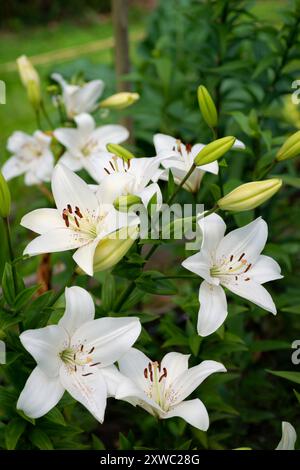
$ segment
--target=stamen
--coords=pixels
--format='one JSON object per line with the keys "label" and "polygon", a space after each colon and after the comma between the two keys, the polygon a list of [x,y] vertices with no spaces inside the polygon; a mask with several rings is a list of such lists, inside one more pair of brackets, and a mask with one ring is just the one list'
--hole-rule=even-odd
{"label": "stamen", "polygon": [[101,364],[101,362],[96,362],[98,363],[94,363],[89,366],[91,367],[96,366]]}
{"label": "stamen", "polygon": [[192,145],[189,143],[186,144],[186,149],[187,153],[190,153],[192,148]]}
{"label": "stamen", "polygon": [[115,168],[112,162],[110,160],[109,163],[110,165],[113,170],[114,172],[115,170]]}
{"label": "stamen", "polygon": [[80,350],[82,352],[84,347],[82,344]]}
{"label": "stamen", "polygon": [[91,354],[94,350],[96,348],[92,347],[90,351],[89,350],[88,354]]}
{"label": "stamen", "polygon": [[74,367],[75,372],[77,372],[77,368],[76,363]]}
{"label": "stamen", "polygon": [[235,276],[235,280],[237,281],[238,280],[238,276]]}
{"label": "stamen", "polygon": [[83,374],[81,375],[85,377],[88,376],[93,375],[93,373],[85,373],[87,374]]}
{"label": "stamen", "polygon": [[249,277],[245,279],[245,281],[249,281],[251,279]]}
{"label": "stamen", "polygon": [[68,203],[67,208],[70,214],[72,214],[73,210],[72,212],[72,208],[70,204],[69,205]]}
{"label": "stamen", "polygon": [[152,364],[150,363],[149,362],[148,367],[150,375],[150,381],[153,382],[153,375]]}
{"label": "stamen", "polygon": [[239,261],[241,261],[245,254],[246,253],[242,253],[238,260]]}
{"label": "stamen", "polygon": [[128,170],[129,168],[130,170],[131,160],[130,158],[127,162]]}
{"label": "stamen", "polygon": [[165,368],[163,368],[163,373],[159,379],[159,383],[164,379],[162,378],[166,378],[167,376],[167,369]]}
{"label": "stamen", "polygon": [[68,214],[66,209],[64,209],[62,213],[62,217],[67,227],[69,227],[70,223],[69,224]]}
{"label": "stamen", "polygon": [[79,207],[76,206],[75,209],[75,213],[79,218],[83,218],[83,216],[79,208]]}
{"label": "stamen", "polygon": [[244,272],[245,274],[248,270],[249,272],[250,267],[251,269],[252,264],[250,263],[247,267],[245,271]]}
{"label": "stamen", "polygon": [[148,379],[148,370],[146,367],[144,370],[144,375],[145,379]]}
{"label": "stamen", "polygon": [[76,217],[74,217],[74,221],[75,221],[77,227],[79,228],[79,223]]}
{"label": "stamen", "polygon": [[110,172],[105,168],[104,167],[105,172],[110,175]]}
{"label": "stamen", "polygon": [[230,261],[231,263],[233,259],[233,255],[231,255],[230,257]]}

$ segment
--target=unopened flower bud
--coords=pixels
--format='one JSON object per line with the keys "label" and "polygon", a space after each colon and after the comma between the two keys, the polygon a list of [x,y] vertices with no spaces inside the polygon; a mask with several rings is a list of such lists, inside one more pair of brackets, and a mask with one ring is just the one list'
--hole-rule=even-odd
{"label": "unopened flower bud", "polygon": [[194,160],[195,166],[200,166],[205,165],[221,158],[225,153],[231,149],[235,142],[236,138],[232,136],[228,136],[216,140],[206,145],[197,155]]}
{"label": "unopened flower bud", "polygon": [[10,213],[11,203],[11,197],[9,188],[7,183],[0,170],[0,217],[4,218],[8,217]]}
{"label": "unopened flower bud", "polygon": [[140,197],[135,195],[124,195],[119,197],[114,201],[114,205],[115,209],[121,212],[128,212],[129,209],[133,206],[138,204],[142,204],[142,201]]}
{"label": "unopened flower bud", "polygon": [[213,100],[210,94],[205,86],[201,85],[200,84],[197,91],[199,107],[203,118],[209,127],[213,129],[217,126],[218,122],[218,116],[216,108]]}
{"label": "unopened flower bud", "polygon": [[127,161],[135,157],[134,156],[130,151],[118,144],[112,144],[110,143],[106,145],[107,150],[117,156],[121,158],[125,161]]}
{"label": "unopened flower bud", "polygon": [[33,66],[29,59],[24,55],[17,58],[17,64],[21,80],[23,84],[27,91],[29,101],[34,108],[37,109],[39,108],[41,102],[41,98],[40,81],[39,76],[36,70]]}
{"label": "unopened flower bud", "polygon": [[220,209],[237,212],[247,211],[255,208],[262,204],[273,196],[282,186],[282,180],[275,178],[261,181],[246,183],[236,188],[218,201],[217,204]]}
{"label": "unopened flower bud", "polygon": [[300,155],[300,130],[299,130],[287,139],[277,153],[276,158],[277,161],[281,161],[291,159],[296,157]]}
{"label": "unopened flower bud", "polygon": [[139,98],[140,97],[138,93],[125,92],[121,92],[110,96],[100,102],[99,107],[103,108],[118,109],[123,109],[135,103]]}

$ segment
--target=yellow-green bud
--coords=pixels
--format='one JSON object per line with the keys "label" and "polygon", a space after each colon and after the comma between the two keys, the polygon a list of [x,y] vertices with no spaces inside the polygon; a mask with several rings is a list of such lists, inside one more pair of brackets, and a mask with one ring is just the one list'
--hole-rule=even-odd
{"label": "yellow-green bud", "polygon": [[[133,227],[125,227],[119,230],[117,233],[120,237],[113,239],[111,235],[110,235],[100,241],[95,251],[94,258],[94,272],[104,271],[112,267],[118,263],[126,254],[136,240],[138,236],[139,230],[137,226]],[[123,240],[124,234],[129,236]]]}
{"label": "yellow-green bud", "polygon": [[11,203],[11,197],[9,188],[7,183],[0,170],[0,217],[4,218],[8,217],[10,213]]}
{"label": "yellow-green bud", "polygon": [[17,64],[21,80],[23,84],[27,91],[29,101],[36,110],[40,106],[41,100],[40,80],[37,72],[28,58],[24,55],[17,58]]}
{"label": "yellow-green bud", "polygon": [[275,178],[261,181],[246,183],[236,188],[218,201],[217,204],[220,209],[237,212],[247,211],[255,208],[262,204],[273,196],[282,186],[282,179]]}
{"label": "yellow-green bud", "polygon": [[107,150],[117,156],[121,158],[125,161],[127,161],[135,157],[134,156],[130,151],[129,151],[120,145],[118,144],[111,144],[111,143],[106,145]]}
{"label": "yellow-green bud", "polygon": [[205,165],[219,159],[228,151],[232,148],[236,139],[232,136],[228,136],[216,140],[210,143],[203,148],[197,155],[194,160],[195,166],[200,166]]}
{"label": "yellow-green bud", "polygon": [[300,130],[299,130],[287,139],[277,153],[276,158],[277,161],[281,161],[291,159],[296,157],[300,155]]}
{"label": "yellow-green bud", "polygon": [[114,201],[114,205],[115,209],[121,212],[128,212],[128,210],[134,205],[143,203],[140,197],[135,195],[123,195],[118,198]]}
{"label": "yellow-green bud", "polygon": [[138,93],[125,92],[121,92],[110,96],[100,102],[99,107],[103,108],[118,109],[123,109],[135,103],[139,98],[140,97]]}
{"label": "yellow-green bud", "polygon": [[210,94],[205,86],[201,85],[200,84],[197,91],[198,101],[201,113],[205,121],[210,128],[214,128],[217,126],[218,122],[218,116],[216,108],[213,100]]}

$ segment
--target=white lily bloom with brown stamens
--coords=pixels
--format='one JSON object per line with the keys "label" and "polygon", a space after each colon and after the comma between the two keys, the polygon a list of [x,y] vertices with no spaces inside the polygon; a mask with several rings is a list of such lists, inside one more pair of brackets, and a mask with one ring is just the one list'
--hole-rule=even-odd
{"label": "white lily bloom with brown stamens", "polygon": [[52,180],[52,191],[57,209],[48,208],[35,210],[24,216],[20,224],[40,235],[28,244],[24,253],[32,256],[44,253],[58,252],[76,249],[73,258],[80,268],[89,275],[93,275],[94,269],[94,259],[95,251],[100,241],[124,227],[130,227],[138,225],[139,220],[135,215],[118,212],[108,200],[104,202],[101,198],[100,190],[95,192],[77,175],[62,164],[57,164],[54,170]]}
{"label": "white lily bloom with brown stamens", "polygon": [[180,417],[190,424],[201,430],[207,431],[209,424],[209,418],[206,408],[200,399],[185,400],[207,377],[216,372],[226,372],[225,368],[221,363],[209,360],[189,369],[188,365],[189,355],[173,352],[166,354],[160,363],[151,361],[144,353],[132,347],[127,353],[118,360],[120,373],[115,371],[109,378],[113,383],[114,394],[116,399],[124,400],[135,406],[140,406],[151,414],[162,419]]}
{"label": "white lily bloom with brown stamens", "polygon": [[216,214],[212,214],[198,221],[203,236],[201,251],[184,260],[182,266],[200,276],[204,279],[200,287],[199,294],[200,307],[198,319],[198,333],[202,336],[208,336],[219,328],[225,320],[227,315],[227,301],[223,287],[276,315],[276,307],[270,294],[262,285],[266,282],[282,278],[280,267],[277,262],[270,257],[261,254],[267,241],[268,229],[266,222],[260,217],[244,227],[236,229],[225,236],[226,225],[222,218]]}
{"label": "white lily bloom with brown stamens", "polygon": [[106,146],[109,143],[113,143],[118,144],[125,141],[129,136],[128,130],[123,126],[110,124],[97,127],[93,118],[91,115],[84,113],[75,117],[74,120],[77,124],[77,128],[59,128],[54,131],[54,136],[66,149],[59,161],[72,170],[77,171],[84,169],[88,172],[95,181],[98,181],[96,171],[98,166],[102,167],[103,158],[109,156],[111,159],[112,155],[107,151]]}
{"label": "white lily bloom with brown stamens", "polygon": [[297,435],[295,429],[289,422],[284,422],[283,420],[282,425],[282,436],[280,441],[278,445],[275,450],[295,450],[295,444],[297,439]]}
{"label": "white lily bloom with brown stamens", "polygon": [[[165,170],[159,170],[157,174],[157,178],[168,181],[169,175],[170,169],[172,172],[175,184],[180,184],[193,164],[196,156],[206,145],[197,142],[195,145],[185,144],[178,139],[164,134],[156,134],[154,137],[154,144],[157,156],[166,158],[161,160],[161,163]],[[218,174],[219,168],[218,162],[215,161],[211,163],[197,167],[184,184],[183,188],[190,192],[194,193],[198,191],[203,177],[206,172],[214,174]],[[235,149],[244,149],[245,147],[241,141],[236,140],[232,148]]]}
{"label": "white lily bloom with brown stamens", "polygon": [[138,337],[141,331],[141,325],[139,319],[134,317],[110,318],[101,318],[94,320],[95,309],[92,297],[87,291],[79,287],[73,287],[65,289],[66,305],[65,313],[57,325],[51,325],[38,329],[25,331],[19,336],[24,347],[33,357],[38,364],[30,375],[18,400],[17,407],[31,418],[38,418],[49,412],[60,401],[66,389],[73,398],[83,404],[98,421],[103,422],[107,398],[110,394],[110,388],[106,382],[113,371],[113,363],[129,350]]}

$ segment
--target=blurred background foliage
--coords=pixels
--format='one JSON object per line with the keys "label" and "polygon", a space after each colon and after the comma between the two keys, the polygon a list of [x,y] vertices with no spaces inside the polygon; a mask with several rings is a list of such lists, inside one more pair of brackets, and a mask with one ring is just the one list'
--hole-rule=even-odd
{"label": "blurred background foliage", "polygon": [[[120,402],[109,403],[104,425],[100,425],[68,396],[48,415],[34,423],[17,414],[15,408],[16,399],[34,363],[28,354],[25,359],[16,332],[11,327],[11,317],[3,310],[0,333],[9,346],[8,365],[0,369],[2,384],[0,388],[0,445],[4,448],[120,448],[228,449],[247,446],[256,449],[274,449],[279,441],[282,421],[289,421],[300,431],[299,392],[300,376],[299,367],[291,363],[291,342],[299,337],[300,318],[299,267],[300,207],[298,203],[300,186],[299,159],[280,163],[272,172],[285,180],[284,190],[258,210],[226,218],[229,229],[242,225],[261,214],[269,224],[269,241],[266,251],[282,265],[284,279],[268,287],[278,308],[276,317],[237,297],[231,297],[227,325],[208,338],[200,339],[195,330],[198,307],[198,281],[168,280],[158,283],[139,282],[139,288],[123,307],[127,314],[139,314],[145,327],[138,346],[154,359],[160,359],[164,352],[175,350],[191,355],[191,365],[205,359],[214,359],[224,363],[229,372],[208,379],[195,394],[207,404],[212,424],[206,434],[178,420],[167,420],[158,437],[156,421],[142,410]],[[242,182],[260,178],[285,138],[299,128],[300,108],[291,103],[292,82],[299,77],[300,51],[299,37],[300,1],[190,0],[161,0],[154,9],[134,4],[130,9],[130,20],[132,72],[124,78],[141,96],[140,102],[122,113],[133,117],[135,142],[131,148],[139,156],[153,156],[153,133],[164,132],[190,142],[209,142],[212,137],[200,115],[196,93],[199,83],[206,85],[215,100],[220,116],[219,135],[234,135],[247,144],[246,152],[233,152],[221,165],[226,191]],[[14,64],[15,58],[23,52],[33,57],[43,80],[50,84],[50,73],[57,71],[69,78],[80,72],[86,80],[101,78],[106,82],[105,96],[115,90],[112,46],[89,51],[88,44],[112,36],[111,16],[102,15],[109,7],[108,2],[95,1],[83,2],[36,2],[33,9],[23,2],[9,1],[0,40],[7,45],[0,50],[0,76],[7,84],[7,105],[0,108],[1,128],[1,160],[7,158],[5,147],[7,138],[13,130],[20,129],[32,132],[35,128],[34,119],[19,81]],[[112,314],[112,301],[129,279],[139,277],[142,266],[135,247],[127,258],[110,273],[98,274],[92,282],[85,277],[78,278],[78,284],[89,288],[97,300],[97,315]],[[21,179],[10,182],[14,203],[14,235],[17,254],[21,254],[31,235],[19,226],[20,217],[31,209],[45,206],[47,202],[36,188],[25,188]],[[51,291],[24,304],[6,306],[7,298],[1,305],[27,321],[27,327],[37,327],[56,320],[63,306],[63,298],[53,308]],[[164,245],[147,267],[173,277],[182,274],[180,264],[185,255],[183,242]],[[72,265],[70,252],[52,256],[54,269],[53,286],[57,289],[65,284]],[[196,200],[210,207],[220,195],[218,178],[207,174]],[[19,266],[29,285],[35,282],[35,273],[39,259],[34,258]],[[289,379],[272,375],[270,371],[290,371]],[[181,193],[181,202],[193,202],[189,194]],[[45,13],[38,6],[52,3]],[[112,122],[118,118],[112,113],[105,120]],[[1,249],[1,272],[6,254]],[[62,22],[59,16],[67,14],[67,19]],[[98,113],[96,120],[105,122]]]}

